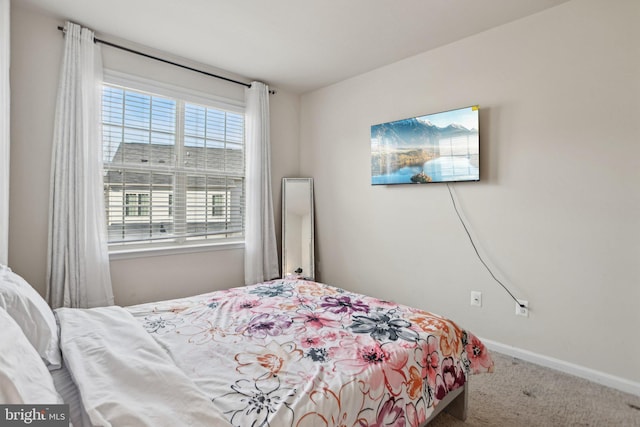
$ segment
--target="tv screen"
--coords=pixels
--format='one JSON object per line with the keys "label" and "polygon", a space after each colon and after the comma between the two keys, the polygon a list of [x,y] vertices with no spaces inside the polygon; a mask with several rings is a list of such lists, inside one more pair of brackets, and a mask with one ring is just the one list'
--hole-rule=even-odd
{"label": "tv screen", "polygon": [[371,126],[371,185],[410,184],[468,181],[479,181],[479,110],[478,105],[464,108],[379,124]]}

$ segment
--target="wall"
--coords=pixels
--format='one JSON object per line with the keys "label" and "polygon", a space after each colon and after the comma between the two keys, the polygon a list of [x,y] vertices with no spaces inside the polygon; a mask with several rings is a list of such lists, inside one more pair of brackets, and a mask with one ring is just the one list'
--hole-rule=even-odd
{"label": "wall", "polygon": [[[301,172],[315,178],[318,278],[342,287],[412,305],[449,316],[481,337],[629,381],[640,391],[640,343],[636,338],[640,318],[640,195],[640,119],[640,26],[640,3],[635,0],[614,1],[576,0],[512,23],[304,95],[301,102]],[[480,264],[454,211],[446,185],[370,186],[370,125],[465,106],[480,104],[481,182],[453,184],[462,209],[489,265],[518,298],[529,300],[530,317],[515,317],[515,303]],[[470,290],[483,292],[483,307],[469,306]]]}
{"label": "wall", "polygon": [[[45,293],[48,222],[49,181],[54,112],[61,58],[64,40],[57,26],[63,25],[65,19],[46,15],[13,1],[11,20],[11,163],[9,263],[13,270],[27,279],[41,294]],[[244,284],[244,264],[242,248],[173,255],[111,260],[111,271],[116,303],[123,305],[195,294]],[[298,172],[298,116],[299,96],[279,90],[271,99],[272,175],[277,228],[279,234],[280,196],[280,181],[283,176],[295,176]],[[104,67],[234,99],[243,99],[243,87],[214,79],[109,48],[102,47]],[[189,63],[179,58],[178,62],[204,69],[201,64]],[[206,68],[210,72],[221,74],[219,70]]]}

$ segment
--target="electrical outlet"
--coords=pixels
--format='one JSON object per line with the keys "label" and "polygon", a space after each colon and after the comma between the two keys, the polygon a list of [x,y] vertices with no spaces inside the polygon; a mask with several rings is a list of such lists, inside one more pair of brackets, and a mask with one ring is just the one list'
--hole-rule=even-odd
{"label": "electrical outlet", "polygon": [[471,291],[471,295],[470,304],[472,306],[482,307],[482,293],[478,291]]}
{"label": "electrical outlet", "polygon": [[[516,307],[515,314],[520,316],[527,317],[528,317],[529,313],[528,305],[528,301],[522,300],[518,300],[518,303],[516,303]],[[524,307],[520,305],[518,304],[522,304]]]}

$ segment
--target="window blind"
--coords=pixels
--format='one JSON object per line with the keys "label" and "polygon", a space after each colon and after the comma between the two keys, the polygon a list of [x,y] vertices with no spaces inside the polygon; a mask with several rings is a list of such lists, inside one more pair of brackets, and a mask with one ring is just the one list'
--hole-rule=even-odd
{"label": "window blind", "polygon": [[225,110],[215,106],[198,104],[114,85],[104,85],[102,118],[103,132],[104,188],[109,245],[144,244],[181,244],[194,241],[236,239],[243,236],[245,195],[244,190],[244,114]]}

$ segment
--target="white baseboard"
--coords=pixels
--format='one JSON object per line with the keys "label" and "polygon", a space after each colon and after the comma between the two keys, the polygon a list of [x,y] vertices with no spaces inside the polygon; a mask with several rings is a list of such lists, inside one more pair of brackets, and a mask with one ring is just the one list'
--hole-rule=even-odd
{"label": "white baseboard", "polygon": [[480,338],[483,343],[491,350],[517,358],[529,362],[582,378],[609,387],[638,396],[640,396],[640,383],[629,380],[557,359],[539,354],[526,350],[500,343],[487,339]]}

